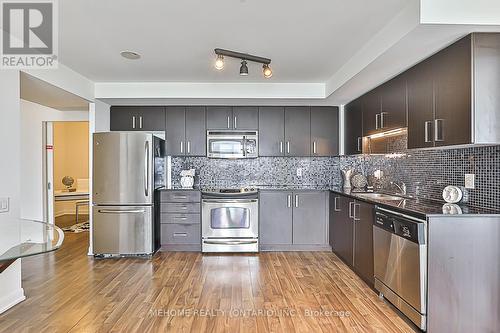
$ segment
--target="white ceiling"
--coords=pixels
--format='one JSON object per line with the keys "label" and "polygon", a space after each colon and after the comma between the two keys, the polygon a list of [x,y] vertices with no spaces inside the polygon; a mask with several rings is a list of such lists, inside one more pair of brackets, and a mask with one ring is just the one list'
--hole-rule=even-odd
{"label": "white ceiling", "polygon": [[[189,0],[176,1],[154,0],[146,1],[132,0],[72,0],[59,2],[60,30],[60,61],[77,72],[96,82],[126,82],[151,81],[174,82],[291,82],[298,83],[325,82],[333,75],[381,29],[412,0],[379,0],[375,1],[357,0],[320,0],[310,1],[288,0],[221,0],[217,1]],[[226,69],[220,72],[213,68],[213,51],[215,47],[225,48],[271,58],[274,75],[270,80],[263,79],[259,64],[249,64],[250,74],[247,78],[238,76],[239,62],[235,59],[226,61]],[[118,54],[123,50],[131,50],[143,54],[139,61],[131,61],[123,58]]]}
{"label": "white ceiling", "polygon": [[87,111],[89,106],[89,102],[82,98],[30,75],[22,72],[20,74],[20,97],[25,100],[63,111]]}

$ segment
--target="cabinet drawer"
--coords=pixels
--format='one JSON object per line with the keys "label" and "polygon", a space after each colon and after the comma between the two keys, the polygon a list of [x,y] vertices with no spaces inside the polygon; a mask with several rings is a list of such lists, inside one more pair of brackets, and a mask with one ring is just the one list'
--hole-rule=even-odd
{"label": "cabinet drawer", "polygon": [[201,229],[200,224],[161,224],[161,244],[201,244]]}
{"label": "cabinet drawer", "polygon": [[162,213],[161,216],[161,223],[166,223],[173,224],[171,223],[186,224],[199,224],[201,220],[200,215],[201,214],[189,214],[169,213]]}
{"label": "cabinet drawer", "polygon": [[192,213],[199,214],[200,212],[200,203],[177,203],[170,202],[166,203],[161,203],[161,213]]}
{"label": "cabinet drawer", "polygon": [[200,202],[201,198],[201,193],[198,191],[162,191],[161,194],[160,198],[161,202]]}

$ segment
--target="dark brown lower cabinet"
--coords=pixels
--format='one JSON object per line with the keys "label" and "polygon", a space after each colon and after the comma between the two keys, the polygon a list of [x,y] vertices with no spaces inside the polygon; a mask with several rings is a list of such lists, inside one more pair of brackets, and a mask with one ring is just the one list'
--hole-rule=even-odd
{"label": "dark brown lower cabinet", "polygon": [[330,199],[330,244],[334,252],[360,276],[366,282],[373,286],[373,239],[372,230],[374,215],[374,206],[370,204],[340,194],[332,193]]}
{"label": "dark brown lower cabinet", "polygon": [[355,200],[357,201],[353,204],[354,236],[354,266],[355,270],[364,280],[373,284],[374,282],[374,271],[373,248],[373,222],[375,217],[374,210],[374,206],[371,204]]}

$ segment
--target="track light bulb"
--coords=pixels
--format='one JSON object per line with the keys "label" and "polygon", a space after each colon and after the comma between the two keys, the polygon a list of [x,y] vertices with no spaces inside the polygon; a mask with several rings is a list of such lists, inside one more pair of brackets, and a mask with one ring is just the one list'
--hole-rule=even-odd
{"label": "track light bulb", "polygon": [[263,74],[265,78],[268,78],[272,77],[272,71],[269,65],[268,64],[264,64],[263,67]]}
{"label": "track light bulb", "polygon": [[215,68],[218,70],[222,70],[224,67],[224,59],[223,55],[218,54],[215,63]]}
{"label": "track light bulb", "polygon": [[240,71],[240,75],[243,76],[247,76],[248,74],[248,70],[247,63],[244,59],[241,63]]}

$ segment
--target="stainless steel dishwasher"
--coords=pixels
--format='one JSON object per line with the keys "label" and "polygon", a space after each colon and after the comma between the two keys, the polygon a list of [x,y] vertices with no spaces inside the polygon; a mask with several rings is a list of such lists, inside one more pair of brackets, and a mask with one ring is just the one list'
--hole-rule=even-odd
{"label": "stainless steel dishwasher", "polygon": [[427,223],[425,219],[377,207],[373,230],[374,264],[375,287],[381,295],[396,307],[421,329],[426,331],[427,299]]}

